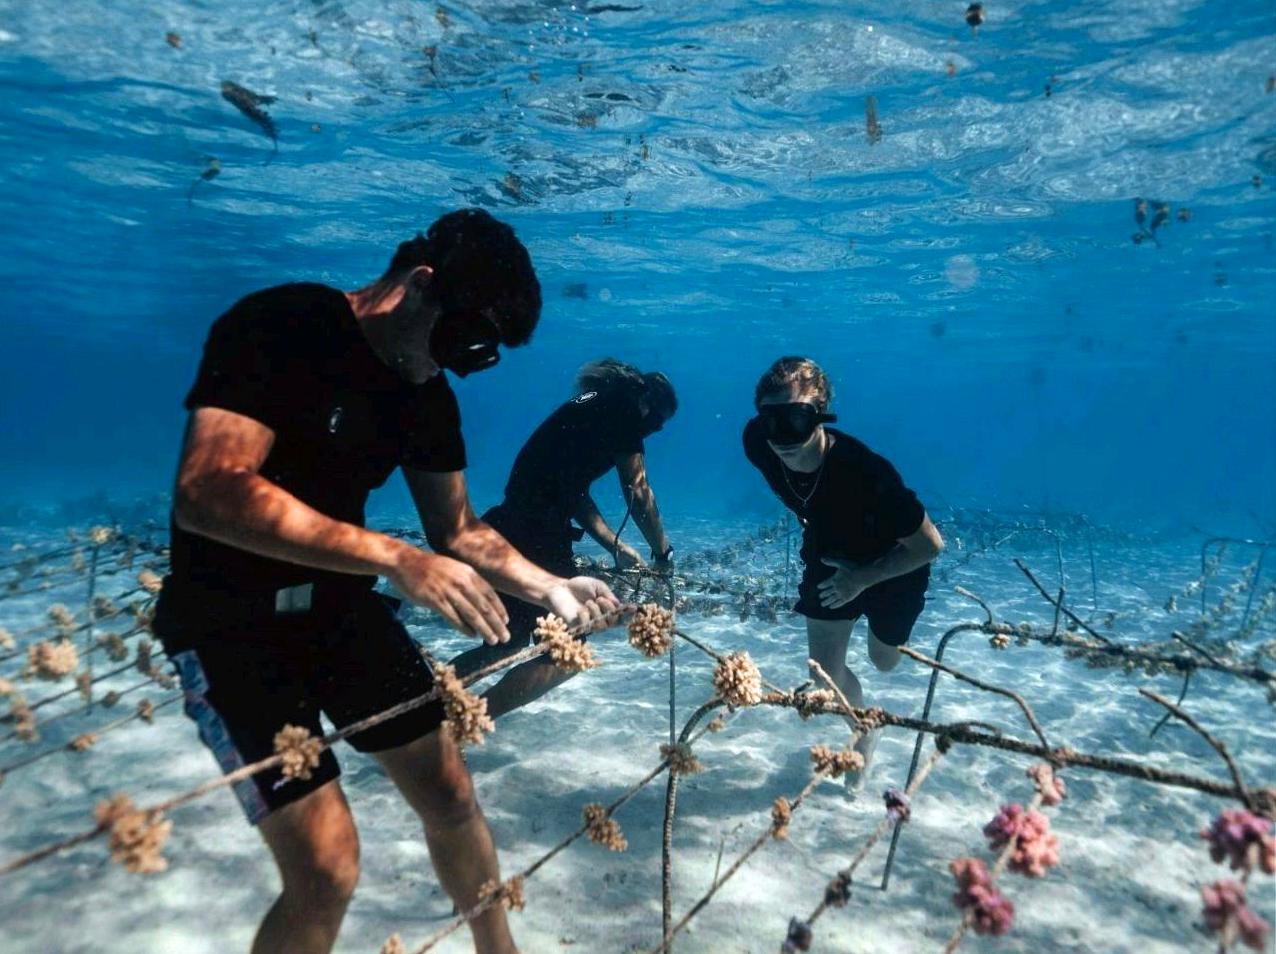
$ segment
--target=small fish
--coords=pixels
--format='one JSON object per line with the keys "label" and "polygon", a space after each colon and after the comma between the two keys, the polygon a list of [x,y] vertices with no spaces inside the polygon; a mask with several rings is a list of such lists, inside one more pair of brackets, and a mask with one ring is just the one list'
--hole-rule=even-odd
{"label": "small fish", "polygon": [[982,3],[971,3],[968,7],[965,14],[965,19],[969,26],[974,30],[984,23],[986,19]]}
{"label": "small fish", "polygon": [[444,29],[450,27],[452,21],[447,11],[442,7],[437,7],[435,13],[436,22]]}
{"label": "small fish", "polygon": [[1265,92],[1269,94],[1276,91],[1276,75],[1268,76],[1265,86]]}
{"label": "small fish", "polygon": [[219,160],[215,157],[208,157],[207,162],[207,166],[197,179],[193,182],[188,192],[188,205],[192,203],[194,191],[201,182],[210,181],[217,177],[221,171],[221,165]]}
{"label": "small fish", "polygon": [[1260,189],[1262,185],[1262,179],[1261,175],[1255,174],[1252,178],[1251,183],[1255,189]]}
{"label": "small fish", "polygon": [[951,77],[956,75],[957,71],[957,65],[951,60],[945,64],[945,71],[947,76]]}
{"label": "small fish", "polygon": [[271,158],[278,152],[278,131],[273,119],[260,107],[276,102],[276,97],[257,94],[231,81],[223,81],[221,88],[221,97],[234,106],[272,140],[274,147]]}
{"label": "small fish", "polygon": [[882,130],[877,117],[876,101],[874,97],[870,96],[866,100],[865,107],[866,127],[866,131],[870,144],[876,143],[881,140]]}
{"label": "small fish", "polygon": [[1180,207],[1177,211],[1177,219],[1181,222],[1186,222],[1190,221],[1192,213],[1187,207]]}
{"label": "small fish", "polygon": [[1145,199],[1139,198],[1135,198],[1135,222],[1142,228],[1145,224],[1148,205]]}
{"label": "small fish", "polygon": [[1150,225],[1150,231],[1155,232],[1160,226],[1165,224],[1169,219],[1169,207],[1168,203],[1153,201],[1153,216]]}
{"label": "small fish", "polygon": [[180,49],[182,45],[182,39],[180,35],[175,32],[171,32],[166,33],[165,38],[169,46],[175,49]]}

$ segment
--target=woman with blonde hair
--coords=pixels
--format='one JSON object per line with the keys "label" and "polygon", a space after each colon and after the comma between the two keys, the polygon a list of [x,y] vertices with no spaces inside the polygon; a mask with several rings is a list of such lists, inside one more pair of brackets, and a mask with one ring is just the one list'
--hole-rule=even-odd
{"label": "woman with blonde hair", "polygon": [[[846,653],[855,621],[866,616],[868,656],[879,671],[890,671],[901,658],[896,648],[905,644],[924,605],[930,564],[945,547],[938,531],[891,463],[845,432],[827,426],[838,418],[829,412],[833,392],[826,373],[808,357],[783,357],[772,364],[756,385],[754,404],[758,413],[744,428],[744,450],[784,505],[796,515],[804,530],[800,554],[805,566],[794,611],[806,617],[810,658],[820,663],[856,707],[864,704],[860,679],[846,666]],[[847,776],[852,791],[861,788],[876,741],[876,731],[864,736],[855,746],[865,757],[865,770]]]}

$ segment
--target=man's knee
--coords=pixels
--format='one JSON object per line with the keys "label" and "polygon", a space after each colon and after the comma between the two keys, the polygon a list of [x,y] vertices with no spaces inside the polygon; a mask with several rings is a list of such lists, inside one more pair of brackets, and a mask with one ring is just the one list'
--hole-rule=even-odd
{"label": "man's knee", "polygon": [[869,656],[876,669],[883,672],[891,671],[898,666],[902,656],[897,646],[886,643],[870,631],[869,644]]}
{"label": "man's knee", "polygon": [[477,814],[478,808],[472,780],[463,763],[457,767],[449,766],[423,786],[417,807],[418,811],[426,825],[432,827],[452,827],[467,822]]}
{"label": "man's knee", "polygon": [[333,827],[315,836],[303,850],[293,854],[284,873],[284,890],[304,903],[325,906],[344,906],[354,893],[360,875],[360,850],[358,837],[353,824],[341,827]]}

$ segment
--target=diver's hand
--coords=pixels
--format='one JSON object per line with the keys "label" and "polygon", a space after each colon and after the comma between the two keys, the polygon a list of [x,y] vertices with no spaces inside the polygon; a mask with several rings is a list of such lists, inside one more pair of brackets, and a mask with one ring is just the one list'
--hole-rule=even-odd
{"label": "diver's hand", "polygon": [[616,568],[621,570],[646,567],[645,562],[637,551],[632,547],[623,543],[619,543],[614,556]]}
{"label": "diver's hand", "polygon": [[606,617],[620,609],[620,602],[603,581],[585,576],[577,576],[551,588],[546,595],[547,608],[574,628],[578,627],[587,632],[599,631],[610,625]]}
{"label": "diver's hand", "polygon": [[819,598],[822,607],[828,609],[837,609],[851,602],[874,583],[863,570],[850,561],[823,558],[822,562],[826,565],[836,568],[836,572],[818,585]]}
{"label": "diver's hand", "polygon": [[407,546],[388,579],[411,602],[435,610],[455,628],[468,635],[477,635],[490,645],[507,642],[509,638],[508,616],[496,593],[488,583],[467,564],[448,557]]}

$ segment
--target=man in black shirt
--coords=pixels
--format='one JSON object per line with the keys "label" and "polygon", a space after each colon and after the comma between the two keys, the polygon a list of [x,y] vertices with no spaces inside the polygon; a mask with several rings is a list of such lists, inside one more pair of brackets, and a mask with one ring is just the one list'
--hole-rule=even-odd
{"label": "man in black shirt", "polygon": [[[657,571],[670,569],[673,549],[664,531],[653,490],[647,480],[644,440],[663,427],[677,410],[676,395],[667,377],[657,372],[643,374],[633,366],[608,358],[586,365],[577,373],[577,394],[554,411],[533,433],[516,457],[502,502],[483,515],[483,520],[501,532],[523,555],[554,573],[570,576],[573,566],[572,542],[587,533],[613,554],[618,567],[643,567],[642,557],[609,528],[590,494],[590,484],[615,467],[632,517],[649,544]],[[569,675],[540,656],[507,673],[485,696],[494,718],[535,699],[564,681]],[[452,660],[460,674],[474,671],[529,644],[540,608],[524,600],[508,596],[502,598],[510,618],[511,641],[505,645],[476,647]],[[584,530],[571,527],[574,518]]]}
{"label": "man in black shirt", "polygon": [[[893,670],[923,606],[931,562],[943,551],[943,540],[916,497],[889,462],[846,433],[826,426],[837,418],[827,413],[832,395],[827,376],[812,360],[789,356],[776,361],[760,380],[755,391],[756,416],[744,428],[744,452],[804,528],[800,554],[805,566],[795,610],[807,618],[809,656],[820,663],[856,707],[863,705],[863,687],[844,661],[855,621],[862,615],[868,618],[868,655],[878,670]],[[848,786],[854,791],[862,786],[876,741],[876,732],[869,732],[856,745],[865,759],[865,770],[847,775]]]}
{"label": "man in black shirt", "polygon": [[[497,363],[499,347],[525,344],[539,319],[540,289],[525,249],[509,228],[479,210],[451,213],[398,249],[386,274],[368,288],[348,293],[317,284],[284,285],[245,297],[213,324],[186,408],[191,411],[174,495],[171,574],[163,589],[154,625],[183,681],[186,710],[225,772],[272,754],[274,735],[288,723],[321,735],[320,713],[341,727],[430,691],[433,676],[388,602],[371,589],[383,574],[411,601],[436,610],[456,628],[493,644],[507,641],[506,615],[492,586],[538,604],[575,623],[597,627],[618,604],[603,583],[585,578],[565,579],[535,567],[472,513],[464,481],[465,452],[457,405],[442,368],[464,375]],[[257,932],[254,954],[330,951],[358,875],[358,837],[329,749],[309,779],[287,778],[278,770],[258,774],[234,787],[244,809],[273,852],[284,888]],[[444,712],[436,702],[349,737],[355,748],[373,755],[422,819],[432,861],[443,886],[462,910],[477,904],[481,884],[500,877],[494,848],[458,746],[439,726]],[[402,466],[434,554],[363,527],[365,499]],[[470,922],[477,950],[505,954],[516,950],[499,904]]]}

